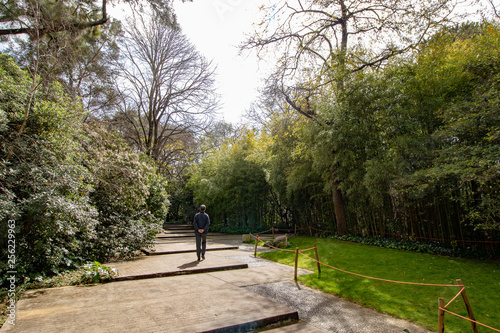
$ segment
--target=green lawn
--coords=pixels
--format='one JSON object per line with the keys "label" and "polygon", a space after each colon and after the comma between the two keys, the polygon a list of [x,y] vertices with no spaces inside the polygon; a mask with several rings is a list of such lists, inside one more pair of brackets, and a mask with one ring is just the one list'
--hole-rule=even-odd
{"label": "green lawn", "polygon": [[[456,279],[461,279],[465,286],[477,321],[500,330],[500,262],[445,257],[376,247],[330,239],[324,239],[309,237],[291,237],[291,249],[298,247],[303,250],[317,243],[320,261],[347,271],[374,277],[400,281],[439,284],[456,284]],[[437,332],[438,297],[443,297],[447,304],[458,292],[459,288],[405,285],[373,280],[344,273],[322,266],[321,279],[315,274],[300,277],[299,281],[307,286],[331,293],[360,304],[397,317],[409,320]],[[471,326],[468,321],[446,313],[445,318],[445,332],[472,332]],[[295,252],[276,251],[258,254],[262,257],[290,265],[294,265]],[[463,301],[460,296],[446,309],[464,316],[468,316]],[[316,263],[299,255],[299,267],[316,271]],[[479,332],[494,332],[486,328],[479,327]],[[314,257],[314,251],[309,251],[307,255]]]}

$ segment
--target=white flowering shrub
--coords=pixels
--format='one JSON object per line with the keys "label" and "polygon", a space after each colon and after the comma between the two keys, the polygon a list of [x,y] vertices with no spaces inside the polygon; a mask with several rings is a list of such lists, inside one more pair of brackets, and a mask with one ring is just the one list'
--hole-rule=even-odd
{"label": "white flowering shrub", "polygon": [[[64,94],[60,85],[55,84],[36,91],[32,91],[32,79],[7,56],[0,54],[0,157],[0,286],[7,271],[15,268],[21,281],[41,275],[53,275],[66,270],[78,267],[83,263],[95,260],[103,262],[111,257],[131,257],[140,247],[151,245],[167,211],[168,204],[165,180],[156,174],[156,168],[150,158],[129,148],[121,138],[108,132],[102,123],[85,121],[87,115],[80,105]],[[8,267],[8,222],[15,219],[15,267]],[[27,101],[32,97],[27,119]],[[22,135],[18,135],[19,128],[23,126]]]}
{"label": "white flowering shrub", "polygon": [[118,275],[117,269],[104,266],[100,263],[96,261],[92,262],[94,263],[89,263],[83,266],[85,270],[81,277],[80,282],[84,284],[89,284],[94,283],[105,282],[110,280]]}

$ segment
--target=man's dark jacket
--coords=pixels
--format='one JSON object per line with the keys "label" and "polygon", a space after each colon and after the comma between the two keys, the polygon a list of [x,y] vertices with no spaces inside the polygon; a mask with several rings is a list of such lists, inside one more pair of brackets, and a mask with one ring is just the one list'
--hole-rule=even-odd
{"label": "man's dark jacket", "polygon": [[202,229],[204,230],[204,234],[208,233],[208,229],[210,222],[209,216],[204,212],[200,212],[195,215],[194,220],[194,227],[195,233],[198,233],[198,229]]}

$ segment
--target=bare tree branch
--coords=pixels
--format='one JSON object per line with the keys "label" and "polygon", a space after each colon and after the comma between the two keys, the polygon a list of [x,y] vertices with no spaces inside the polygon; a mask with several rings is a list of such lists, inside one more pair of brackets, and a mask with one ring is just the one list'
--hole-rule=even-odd
{"label": "bare tree branch", "polygon": [[[410,50],[433,30],[450,21],[450,14],[461,0],[406,0],[390,2],[380,0],[366,1],[352,1],[340,0],[324,1],[302,0],[288,0],[277,10],[278,14],[271,19],[267,17],[258,25],[259,29],[241,46],[241,50],[255,49],[260,57],[265,51],[279,52],[282,56],[276,74],[288,79],[289,85],[294,85],[294,78],[303,71],[317,70],[318,80],[332,82],[331,76],[360,71],[366,68],[379,66],[395,56]],[[372,45],[367,48],[363,43]],[[353,40],[356,35],[359,40]],[[294,109],[298,105],[291,105]],[[323,83],[318,83],[319,88]]]}
{"label": "bare tree branch", "polygon": [[194,138],[202,134],[208,129],[217,108],[218,99],[214,87],[214,66],[200,55],[179,30],[165,25],[154,17],[148,19],[140,13],[135,13],[131,19],[123,45],[123,62],[120,66],[121,78],[121,89],[126,97],[126,110],[134,110],[134,115],[130,112],[118,117],[123,111],[119,112],[115,118],[125,120],[125,123],[117,124],[128,137],[135,137],[129,142],[156,160],[161,171],[166,173],[171,163],[181,165],[178,160],[187,159],[192,153]]}

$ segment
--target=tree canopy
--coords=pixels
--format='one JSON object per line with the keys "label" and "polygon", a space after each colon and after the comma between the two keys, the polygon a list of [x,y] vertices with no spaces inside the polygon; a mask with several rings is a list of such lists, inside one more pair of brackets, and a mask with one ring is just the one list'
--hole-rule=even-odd
{"label": "tree canopy", "polygon": [[[165,180],[156,175],[155,165],[144,156],[130,150],[123,140],[107,131],[99,123],[83,123],[86,113],[81,106],[63,93],[61,86],[55,83],[45,90],[32,91],[32,79],[27,72],[19,68],[10,57],[0,54],[0,138],[1,146],[0,173],[1,177],[0,208],[2,221],[15,220],[17,268],[19,274],[29,277],[42,273],[49,273],[78,266],[89,260],[102,260],[114,255],[131,256],[143,246],[150,244],[161,226],[168,204]],[[1,223],[2,259],[7,257],[7,223]],[[25,123],[26,103],[31,103],[31,110]],[[20,136],[16,134],[24,123],[25,129]],[[7,271],[7,260],[3,260],[2,270]]]}
{"label": "tree canopy", "polygon": [[[41,39],[48,35],[54,39],[59,32],[68,32],[76,36],[81,31],[90,28],[101,26],[108,22],[109,18],[107,12],[108,0],[103,0],[96,2],[86,0],[68,1],[52,1],[26,0],[18,1],[8,0],[2,2],[0,6],[0,23],[2,23],[0,30],[0,36],[26,34],[33,40]],[[171,6],[171,0],[151,0],[146,2],[159,16],[164,22],[173,25],[177,24]],[[143,7],[145,3],[135,0],[126,0],[122,2],[136,6]]]}
{"label": "tree canopy", "polygon": [[136,6],[130,25],[108,20],[105,0],[100,3],[55,1],[5,1],[0,7],[2,35],[28,34],[27,38],[13,38],[0,57],[0,230],[1,278],[5,278],[9,221],[15,220],[18,272],[24,277],[51,274],[94,260],[133,256],[143,247],[148,247],[164,222],[191,222],[196,207],[206,203],[214,230],[245,232],[275,227],[307,229],[349,239],[354,236],[393,237],[433,243],[425,248],[432,253],[435,242],[447,248],[447,254],[499,256],[500,222],[500,66],[500,29],[496,8],[493,21],[457,24],[450,21],[456,1],[295,1],[283,1],[272,18],[266,17],[244,46],[278,54],[278,69],[267,79],[260,98],[249,111],[254,126],[230,124],[217,120],[218,97],[214,85],[215,66],[196,51],[177,25],[168,1],[130,2]]}
{"label": "tree canopy", "polygon": [[[209,192],[231,178],[232,170],[244,167],[235,165],[230,170],[223,168],[228,158],[236,164],[237,158],[232,152],[242,145],[250,149],[246,159],[259,162],[254,166],[262,169],[269,185],[268,200],[275,208],[270,210],[272,225],[286,227],[313,227],[341,235],[345,233],[379,236],[396,235],[422,241],[436,240],[445,245],[498,254],[499,213],[498,208],[500,155],[498,136],[500,115],[498,86],[499,26],[495,22],[461,24],[442,29],[420,44],[413,54],[399,56],[377,70],[361,70],[344,77],[342,90],[332,86],[309,100],[315,111],[315,122],[301,116],[286,99],[267,89],[262,103],[253,109],[253,116],[261,109],[267,118],[257,117],[262,123],[262,129],[252,134],[254,145],[244,145],[248,138],[244,137],[204,158],[193,174],[194,193],[207,193],[201,199],[210,201],[216,210],[225,199],[225,191]],[[340,191],[343,200],[346,231],[339,231],[336,203],[330,200],[332,191]]]}

